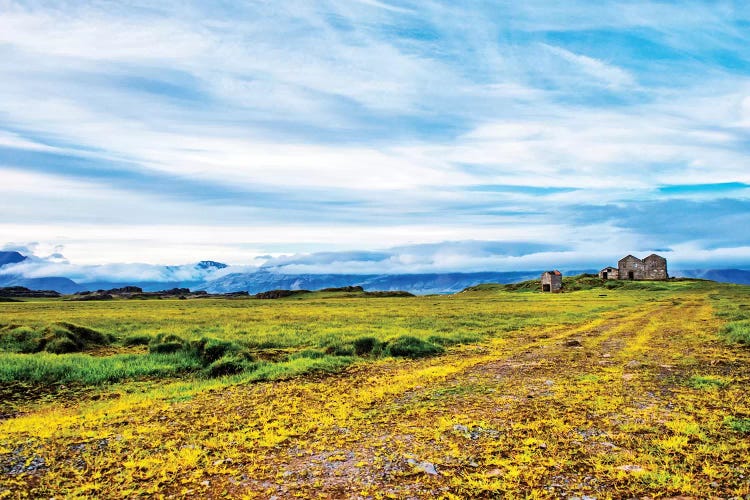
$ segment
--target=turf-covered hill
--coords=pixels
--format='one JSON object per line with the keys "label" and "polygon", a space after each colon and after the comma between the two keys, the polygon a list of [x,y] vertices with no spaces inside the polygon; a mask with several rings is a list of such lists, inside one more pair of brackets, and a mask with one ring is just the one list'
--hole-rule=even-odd
{"label": "turf-covered hill", "polygon": [[[675,278],[664,281],[639,281],[617,280],[604,280],[593,274],[582,274],[577,276],[563,277],[563,293],[584,290],[590,290],[599,288],[605,290],[623,289],[628,290],[669,290],[674,283],[681,282],[703,282],[707,280],[683,278]],[[487,283],[467,288],[459,293],[472,292],[502,291],[515,292],[540,292],[542,282],[538,279],[509,284],[499,284]]]}
{"label": "turf-covered hill", "polygon": [[66,322],[57,322],[35,328],[27,326],[14,324],[4,325],[0,324],[0,351],[28,354],[42,352],[59,354],[88,351],[110,345],[114,340],[113,336],[90,328]]}
{"label": "turf-covered hill", "polygon": [[342,298],[365,297],[413,297],[414,295],[405,291],[366,291],[360,286],[346,286],[344,287],[325,288],[316,291],[304,290],[292,290],[284,289],[270,290],[258,293],[253,296],[257,299],[279,299],[290,298],[305,299],[314,298],[318,299],[323,298]]}

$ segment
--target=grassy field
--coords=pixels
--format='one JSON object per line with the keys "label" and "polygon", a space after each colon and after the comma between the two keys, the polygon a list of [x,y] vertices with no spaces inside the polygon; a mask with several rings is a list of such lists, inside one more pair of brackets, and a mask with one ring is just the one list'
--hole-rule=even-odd
{"label": "grassy field", "polygon": [[508,497],[563,498],[586,495],[601,498],[647,496],[744,497],[750,495],[750,348],[750,288],[696,281],[624,284],[615,289],[602,288],[589,278],[567,283],[570,293],[555,295],[530,292],[532,287],[485,285],[451,296],[367,298],[345,293],[315,293],[276,300],[171,300],[90,302],[36,301],[0,305],[0,497],[123,497],[159,495],[180,497],[427,498]]}

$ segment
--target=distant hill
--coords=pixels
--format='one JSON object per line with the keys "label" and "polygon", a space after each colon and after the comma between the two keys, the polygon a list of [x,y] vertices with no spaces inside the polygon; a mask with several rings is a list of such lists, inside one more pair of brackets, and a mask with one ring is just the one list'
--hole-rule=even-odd
{"label": "distant hill", "polygon": [[54,290],[64,294],[70,294],[82,291],[106,290],[128,286],[137,286],[148,292],[174,288],[189,288],[193,290],[200,290],[207,277],[213,273],[229,266],[220,262],[208,260],[201,261],[193,265],[163,266],[161,273],[166,279],[143,281],[138,280],[116,281],[103,280],[91,281],[75,281],[65,276],[37,277],[32,278],[24,276],[11,265],[26,261],[28,257],[14,251],[12,252],[0,252],[0,287],[22,286],[34,290]]}
{"label": "distant hill", "polygon": [[107,281],[83,282],[77,284],[79,291],[86,291],[107,290],[129,286],[133,286],[141,288],[144,292],[152,292],[175,288],[188,288],[192,290],[202,290],[203,281],[136,281],[132,281]]}
{"label": "distant hill", "polygon": [[[35,290],[53,290],[67,295],[82,291],[105,290],[127,286],[137,286],[148,292],[174,288],[186,288],[220,294],[243,291],[253,294],[270,290],[284,289],[291,290],[313,290],[360,285],[365,291],[406,291],[416,294],[436,294],[455,293],[483,283],[509,284],[538,279],[542,270],[499,272],[388,274],[288,274],[262,269],[252,272],[232,272],[232,267],[226,264],[210,260],[178,266],[163,266],[160,273],[164,281],[152,280],[148,281],[132,280],[77,282],[65,276],[25,277],[13,265],[23,262],[29,258],[16,251],[1,251],[0,256],[0,287],[20,286]],[[729,283],[750,284],[750,271],[738,269],[705,269],[701,270],[673,270],[670,274],[677,277],[698,278]],[[592,270],[568,270],[562,272],[567,276],[597,272]]]}
{"label": "distant hill", "polygon": [[70,294],[86,289],[81,285],[74,282],[74,281],[64,277],[25,278],[18,275],[0,275],[0,287],[11,287],[16,286],[25,287],[32,290],[53,290],[63,294]]}
{"label": "distant hill", "polygon": [[368,291],[379,290],[390,291],[403,290],[418,294],[453,293],[460,291],[470,286],[488,282],[501,283],[509,283],[531,279],[539,276],[538,271],[505,272],[448,273],[376,275],[334,274],[283,274],[264,271],[251,273],[235,273],[204,283],[202,288],[211,293],[224,293],[232,291],[247,291],[252,294],[272,289],[301,289],[316,290],[324,288],[352,286],[361,286]]}
{"label": "distant hill", "polygon": [[707,270],[679,270],[672,273],[677,277],[698,278],[721,282],[740,284],[750,284],[750,271],[738,269],[709,269]]}

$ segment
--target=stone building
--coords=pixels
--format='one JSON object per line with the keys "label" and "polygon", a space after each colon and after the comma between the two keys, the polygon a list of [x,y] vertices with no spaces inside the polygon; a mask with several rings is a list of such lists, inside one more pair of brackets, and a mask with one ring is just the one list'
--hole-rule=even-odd
{"label": "stone building", "polygon": [[637,280],[645,279],[645,265],[642,260],[631,255],[628,255],[618,261],[618,279]]}
{"label": "stone building", "polygon": [[665,258],[655,254],[652,254],[643,259],[645,266],[645,279],[652,280],[663,280],[668,279],[667,266],[667,262]]}
{"label": "stone building", "polygon": [[552,271],[547,271],[541,274],[541,284],[543,292],[547,292],[558,293],[562,291],[562,275],[560,271],[556,270]]}
{"label": "stone building", "polygon": [[599,274],[599,278],[606,279],[635,280],[663,280],[668,278],[666,259],[656,254],[652,254],[643,259],[639,259],[631,254],[619,260],[617,269],[611,267],[607,267],[601,270]]}
{"label": "stone building", "polygon": [[611,279],[619,279],[619,272],[618,268],[609,266],[603,269],[599,273],[599,277],[604,280]]}

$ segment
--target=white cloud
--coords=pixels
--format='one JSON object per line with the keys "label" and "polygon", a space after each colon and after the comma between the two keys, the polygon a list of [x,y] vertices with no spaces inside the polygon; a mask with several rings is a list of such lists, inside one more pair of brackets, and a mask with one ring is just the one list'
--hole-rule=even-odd
{"label": "white cloud", "polygon": [[632,74],[621,68],[594,58],[572,52],[563,48],[545,44],[541,45],[552,53],[562,58],[566,61],[578,67],[580,71],[606,85],[612,87],[617,88],[634,86],[636,82]]}
{"label": "white cloud", "polygon": [[750,128],[750,95],[741,100],[739,113],[740,117],[738,125],[743,127]]}
{"label": "white cloud", "polygon": [[394,12],[401,13],[413,13],[413,10],[395,6],[387,3],[376,0],[354,0],[363,4],[383,9]]}

